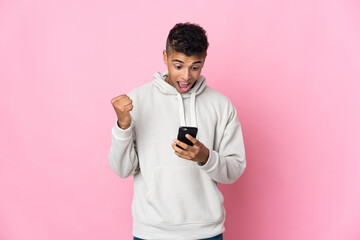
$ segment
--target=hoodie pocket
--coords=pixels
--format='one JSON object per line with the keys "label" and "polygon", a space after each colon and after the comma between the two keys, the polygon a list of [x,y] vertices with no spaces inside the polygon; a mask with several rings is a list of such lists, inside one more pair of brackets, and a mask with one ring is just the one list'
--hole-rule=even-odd
{"label": "hoodie pocket", "polygon": [[184,223],[213,222],[218,221],[223,218],[224,213],[223,204],[223,197],[216,184],[205,172],[195,166],[178,166],[176,167],[157,167],[153,173],[152,180],[150,186],[148,196],[148,213],[151,221],[159,223]]}

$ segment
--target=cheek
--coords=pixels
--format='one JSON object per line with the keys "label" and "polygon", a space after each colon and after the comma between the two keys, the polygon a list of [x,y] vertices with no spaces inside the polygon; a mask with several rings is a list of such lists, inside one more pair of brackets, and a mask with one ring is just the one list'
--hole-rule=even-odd
{"label": "cheek", "polygon": [[173,81],[174,85],[177,81],[178,75],[176,72],[172,71],[169,70],[169,76],[171,80],[172,83]]}
{"label": "cheek", "polygon": [[178,72],[173,70],[171,72],[169,69],[169,74],[172,80],[175,81],[178,79],[179,75],[179,73]]}
{"label": "cheek", "polygon": [[199,79],[197,78],[201,75],[200,74],[199,72],[193,72],[191,75],[194,80]]}

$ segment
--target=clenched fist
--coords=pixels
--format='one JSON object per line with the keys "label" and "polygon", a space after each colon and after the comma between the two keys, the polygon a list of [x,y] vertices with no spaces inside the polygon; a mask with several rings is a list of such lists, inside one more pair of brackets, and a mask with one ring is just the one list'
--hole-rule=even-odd
{"label": "clenched fist", "polygon": [[118,119],[117,123],[118,122],[119,127],[125,130],[126,129],[131,126],[130,125],[132,120],[130,113],[130,112],[133,108],[132,101],[127,95],[123,94],[121,95],[116,97],[111,100],[111,102],[115,110]]}

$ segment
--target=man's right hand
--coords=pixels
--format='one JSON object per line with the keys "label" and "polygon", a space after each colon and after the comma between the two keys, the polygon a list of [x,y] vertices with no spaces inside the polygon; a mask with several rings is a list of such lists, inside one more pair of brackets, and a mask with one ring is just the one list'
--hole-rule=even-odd
{"label": "man's right hand", "polygon": [[116,97],[111,100],[111,102],[115,110],[118,119],[118,123],[119,127],[125,130],[126,129],[130,126],[132,119],[130,112],[133,108],[132,101],[127,95],[123,94],[121,95]]}

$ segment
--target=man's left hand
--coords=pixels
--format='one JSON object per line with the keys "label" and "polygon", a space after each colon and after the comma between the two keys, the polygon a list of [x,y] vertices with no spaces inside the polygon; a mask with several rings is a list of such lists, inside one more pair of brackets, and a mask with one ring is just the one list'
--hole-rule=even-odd
{"label": "man's left hand", "polygon": [[[190,135],[191,134],[186,134],[185,137],[189,139],[194,145],[193,146],[187,145],[187,144],[176,139],[173,140],[172,147],[175,151],[175,154],[180,157],[185,159],[194,161],[199,162],[204,165],[207,161],[209,156],[209,149],[203,144],[195,138]],[[183,149],[180,148],[176,146],[176,144],[182,147]]]}

